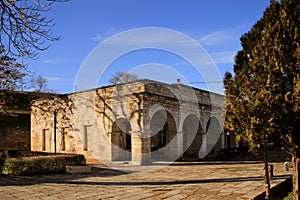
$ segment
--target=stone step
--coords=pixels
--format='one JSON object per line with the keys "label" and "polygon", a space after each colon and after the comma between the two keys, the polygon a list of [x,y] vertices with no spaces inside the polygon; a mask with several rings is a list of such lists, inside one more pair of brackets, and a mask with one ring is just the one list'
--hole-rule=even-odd
{"label": "stone step", "polygon": [[83,173],[92,173],[91,166],[66,166],[66,170],[67,174]]}

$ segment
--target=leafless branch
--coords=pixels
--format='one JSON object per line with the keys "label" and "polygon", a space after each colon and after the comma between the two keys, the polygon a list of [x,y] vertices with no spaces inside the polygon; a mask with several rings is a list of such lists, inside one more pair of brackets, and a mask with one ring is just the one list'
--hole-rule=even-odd
{"label": "leafless branch", "polygon": [[43,0],[45,1],[37,0],[28,1],[22,0],[0,0],[0,45],[6,47],[6,55],[16,57],[20,57],[37,58],[39,52],[48,49],[50,45],[46,42],[56,41],[60,39],[60,36],[56,36],[52,34],[52,29],[54,25],[53,19],[49,19],[44,15],[51,9],[53,2],[66,2],[62,0]]}

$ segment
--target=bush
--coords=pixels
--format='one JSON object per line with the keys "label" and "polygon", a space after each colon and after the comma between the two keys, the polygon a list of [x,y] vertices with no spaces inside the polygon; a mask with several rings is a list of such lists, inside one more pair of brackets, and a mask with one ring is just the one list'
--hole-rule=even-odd
{"label": "bush", "polygon": [[[35,151],[21,150],[5,149],[2,150],[7,158],[15,158],[24,157],[39,156],[54,155],[58,155],[58,154],[47,152],[39,152]],[[59,155],[67,155],[65,154],[59,153]]]}
{"label": "bush", "polygon": [[8,158],[5,160],[4,167],[5,172],[9,175],[32,175],[38,174],[61,173],[65,173],[66,171],[66,166],[69,165],[85,165],[85,159],[83,155],[52,155],[48,156],[38,156],[18,158]]}
{"label": "bush", "polygon": [[294,193],[290,192],[289,191],[288,196],[287,196],[282,200],[293,200],[293,194]]}
{"label": "bush", "polygon": [[6,157],[4,152],[1,150],[0,151],[0,173],[1,175],[4,166],[5,158]]}

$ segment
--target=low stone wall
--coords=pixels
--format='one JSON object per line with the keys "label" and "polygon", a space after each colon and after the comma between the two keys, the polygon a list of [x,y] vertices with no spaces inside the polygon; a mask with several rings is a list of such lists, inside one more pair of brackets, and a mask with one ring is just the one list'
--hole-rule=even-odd
{"label": "low stone wall", "polygon": [[30,128],[28,127],[0,127],[0,149],[7,149],[26,150],[30,150]]}

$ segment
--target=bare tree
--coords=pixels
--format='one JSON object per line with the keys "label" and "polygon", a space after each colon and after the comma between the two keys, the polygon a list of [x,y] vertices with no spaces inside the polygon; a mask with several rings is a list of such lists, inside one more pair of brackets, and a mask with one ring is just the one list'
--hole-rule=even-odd
{"label": "bare tree", "polygon": [[0,46],[4,46],[6,50],[5,54],[16,58],[21,57],[35,58],[38,56],[38,52],[45,50],[49,48],[49,44],[45,43],[48,41],[55,41],[61,38],[58,36],[54,36],[51,31],[52,27],[54,26],[53,19],[49,19],[44,15],[51,9],[53,2],[62,2],[68,0],[34,0],[30,1],[22,0],[0,0]]}
{"label": "bare tree", "polygon": [[114,84],[125,83],[133,81],[140,79],[139,78],[137,74],[134,74],[126,72],[116,72],[109,81],[110,84]]}
{"label": "bare tree", "polygon": [[47,86],[47,78],[44,77],[40,75],[36,78],[35,77],[31,79],[30,84],[30,88],[33,88],[35,92],[49,92],[54,93],[54,90],[49,89]]}
{"label": "bare tree", "polygon": [[25,66],[17,62],[16,63],[16,59],[2,54],[3,51],[5,51],[3,47],[0,46],[0,89],[3,90],[16,90],[22,83],[23,78],[24,78],[27,73],[27,70]]}
{"label": "bare tree", "polygon": [[23,84],[23,79],[28,73],[26,66],[17,62],[17,59],[22,58],[37,58],[39,52],[49,48],[49,42],[60,40],[60,36],[54,36],[51,31],[54,25],[53,20],[46,17],[45,15],[51,8],[54,2],[64,2],[69,0],[0,0],[0,102],[0,113],[3,114],[9,113],[9,106],[6,105],[14,99],[14,90],[20,89],[19,86]]}

